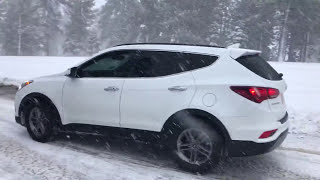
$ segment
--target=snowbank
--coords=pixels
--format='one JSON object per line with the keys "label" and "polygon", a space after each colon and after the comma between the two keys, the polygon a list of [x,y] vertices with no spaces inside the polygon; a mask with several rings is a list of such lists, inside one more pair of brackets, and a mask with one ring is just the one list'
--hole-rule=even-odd
{"label": "snowbank", "polygon": [[32,79],[36,77],[48,75],[57,73],[62,72],[85,59],[84,57],[35,57],[25,56],[21,57],[11,56],[0,56],[0,84],[9,85],[15,85],[17,86],[21,84],[21,82]]}
{"label": "snowbank", "polygon": [[288,107],[288,110],[291,123],[291,127],[290,132],[293,133],[303,134],[316,135],[320,137],[320,79],[319,81],[320,73],[320,64],[314,63],[270,63],[278,72],[282,72],[286,81],[288,85],[288,89],[285,95],[286,103]]}

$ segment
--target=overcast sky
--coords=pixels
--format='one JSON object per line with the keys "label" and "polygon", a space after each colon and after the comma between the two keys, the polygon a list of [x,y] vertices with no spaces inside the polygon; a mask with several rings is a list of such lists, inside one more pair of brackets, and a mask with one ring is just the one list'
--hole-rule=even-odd
{"label": "overcast sky", "polygon": [[101,7],[103,4],[104,6],[104,4],[106,0],[95,0],[96,2],[96,7]]}

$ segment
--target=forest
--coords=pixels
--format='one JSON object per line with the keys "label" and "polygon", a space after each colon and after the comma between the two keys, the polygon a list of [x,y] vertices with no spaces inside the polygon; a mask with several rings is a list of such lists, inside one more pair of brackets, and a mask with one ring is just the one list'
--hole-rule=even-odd
{"label": "forest", "polygon": [[264,57],[269,61],[290,62],[320,62],[320,0],[191,0],[106,0],[104,5],[100,7],[95,6],[95,0],[0,0],[0,55],[9,56],[88,56],[115,45],[126,43],[182,43],[226,46],[240,42],[242,48],[261,50]]}

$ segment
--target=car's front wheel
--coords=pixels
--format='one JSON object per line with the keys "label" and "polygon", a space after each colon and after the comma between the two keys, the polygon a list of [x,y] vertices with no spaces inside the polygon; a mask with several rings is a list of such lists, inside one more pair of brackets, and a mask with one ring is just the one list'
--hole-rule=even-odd
{"label": "car's front wheel", "polygon": [[180,167],[186,170],[194,172],[205,172],[212,167],[217,166],[220,161],[222,154],[222,138],[216,130],[208,125],[209,124],[203,123],[200,119],[194,118],[189,118],[185,121],[181,120],[172,129],[173,134],[170,138],[170,147],[173,152],[175,159]]}
{"label": "car's front wheel", "polygon": [[53,122],[49,120],[50,116],[50,111],[46,110],[46,108],[40,106],[34,105],[31,107],[29,107],[25,117],[26,117],[26,125],[28,132],[32,139],[33,139],[39,142],[43,142],[43,143],[48,141],[52,138],[53,134],[54,127]]}

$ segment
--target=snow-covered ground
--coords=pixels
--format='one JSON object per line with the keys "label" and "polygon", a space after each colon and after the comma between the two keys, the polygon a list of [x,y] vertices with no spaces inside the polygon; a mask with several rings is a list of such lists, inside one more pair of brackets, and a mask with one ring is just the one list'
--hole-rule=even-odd
{"label": "snow-covered ground", "polygon": [[[113,142],[102,140],[97,137],[89,138],[62,138],[47,144],[42,144],[32,141],[29,137],[25,129],[14,122],[13,100],[0,89],[0,179],[47,179],[92,179],[220,179],[224,178],[229,179],[320,179],[320,81],[316,79],[320,76],[320,64],[284,63],[271,63],[277,70],[283,73],[288,85],[288,90],[285,95],[291,122],[291,129],[287,139],[279,149],[268,154],[254,157],[238,158],[232,158],[225,161],[220,168],[206,175],[194,175],[178,170],[175,164],[164,154],[152,148],[139,145]],[[29,80],[35,77],[61,72],[83,60],[85,58],[69,57],[0,57],[0,83],[17,85],[25,80]]]}
{"label": "snow-covered ground", "polygon": [[[320,82],[319,78],[320,72],[320,64],[310,63],[271,63],[278,72],[284,72],[284,77],[288,85],[288,89],[285,94],[286,102],[288,107],[288,111],[290,115],[291,127],[290,132],[294,134],[304,134],[316,136],[320,136]],[[320,150],[320,140],[318,146]]]}

